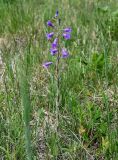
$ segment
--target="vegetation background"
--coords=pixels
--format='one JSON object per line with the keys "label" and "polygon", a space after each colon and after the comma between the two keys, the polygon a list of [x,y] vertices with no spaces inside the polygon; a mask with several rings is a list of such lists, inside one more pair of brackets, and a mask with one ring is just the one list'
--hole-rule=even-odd
{"label": "vegetation background", "polygon": [[[0,0],[0,160],[23,160],[27,159],[40,160],[92,160],[118,160],[118,72],[118,0],[62,0],[58,1],[48,0]],[[55,83],[53,79],[54,67],[50,67],[49,71],[51,75],[42,67],[42,62],[48,59],[53,61],[53,57],[49,55],[49,47],[45,35],[47,31],[46,22],[54,15],[57,8],[59,9],[59,13],[63,26],[70,26],[72,29],[72,36],[71,40],[64,43],[70,52],[70,56],[67,60],[63,62],[63,68],[61,78],[61,104],[59,114],[59,127],[58,136],[55,136]]]}

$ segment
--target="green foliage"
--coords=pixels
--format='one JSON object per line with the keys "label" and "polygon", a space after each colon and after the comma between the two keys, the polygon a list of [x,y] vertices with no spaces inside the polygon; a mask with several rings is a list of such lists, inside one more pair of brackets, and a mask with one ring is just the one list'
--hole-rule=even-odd
{"label": "green foliage", "polygon": [[[118,134],[117,123],[118,117],[117,113],[118,109],[118,90],[117,92],[118,76],[117,72],[118,68],[118,58],[117,54],[118,50],[118,4],[117,0],[97,0],[93,1],[77,0],[61,0],[58,4],[58,1],[42,0],[8,0],[1,0],[0,3],[0,84],[0,138],[0,159],[11,160],[22,159],[26,159],[29,154],[29,159],[39,159],[39,155],[44,152],[46,158],[50,160],[53,159],[85,160],[90,159],[110,159],[117,160],[118,154]],[[67,41],[65,44],[71,54],[68,59],[63,61],[60,69],[62,74],[60,78],[61,84],[60,96],[61,98],[59,116],[59,125],[58,134],[55,134],[55,96],[56,90],[53,73],[56,66],[51,67],[48,73],[42,66],[42,62],[47,59],[53,60],[49,53],[49,47],[46,43],[45,32],[47,32],[46,23],[55,12],[58,7],[61,16],[63,25],[72,27],[72,38],[70,42]],[[40,137],[41,130],[44,134]]]}
{"label": "green foliage", "polygon": [[112,39],[118,41],[118,10],[117,10],[112,13],[111,26],[111,31],[110,29],[111,33]]}
{"label": "green foliage", "polygon": [[26,75],[26,73],[21,74],[23,73],[21,73],[20,82],[20,87],[21,97],[23,108],[23,115],[25,126],[24,125],[25,131],[24,129],[25,133],[25,137],[26,145],[25,143],[26,147],[27,155],[27,159],[30,160],[32,159],[32,155],[31,151],[32,153],[31,146],[30,128],[30,124],[31,110],[30,97],[29,86],[28,81]]}

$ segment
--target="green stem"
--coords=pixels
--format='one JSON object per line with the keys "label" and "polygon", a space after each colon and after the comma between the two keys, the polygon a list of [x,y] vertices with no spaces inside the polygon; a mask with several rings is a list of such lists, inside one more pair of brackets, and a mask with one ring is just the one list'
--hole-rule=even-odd
{"label": "green stem", "polygon": [[[58,129],[59,121],[58,123],[59,119],[59,113],[60,99],[60,74],[59,70],[60,58],[60,50],[59,37],[60,33],[59,35],[59,28],[57,28],[58,32],[58,52],[57,56],[56,71],[56,81],[57,85],[56,83],[57,87],[56,85],[57,90],[56,101],[56,118],[57,128],[56,129],[58,133]],[[58,21],[59,24],[58,24],[60,28],[59,18]]]}
{"label": "green stem", "polygon": [[57,61],[56,68],[56,76],[57,88],[56,86],[57,90],[56,101],[56,117],[57,129],[58,131],[58,126],[59,112],[59,107],[60,95],[59,97],[60,92],[60,88],[59,75],[59,68],[60,58],[60,54],[58,49]]}

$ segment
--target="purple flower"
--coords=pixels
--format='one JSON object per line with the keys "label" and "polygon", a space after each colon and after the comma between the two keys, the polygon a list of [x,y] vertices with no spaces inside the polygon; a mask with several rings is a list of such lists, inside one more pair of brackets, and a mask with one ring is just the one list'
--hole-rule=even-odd
{"label": "purple flower", "polygon": [[58,17],[58,13],[59,15],[58,9],[55,14],[55,17]]}
{"label": "purple flower", "polygon": [[58,45],[58,38],[55,38],[52,44],[52,48],[56,48]]}
{"label": "purple flower", "polygon": [[62,53],[61,51],[62,55],[62,58],[67,58],[69,55],[68,51],[64,48],[62,48]]}
{"label": "purple flower", "polygon": [[58,49],[56,48],[51,48],[50,51],[52,53],[50,54],[54,56],[57,52],[58,54]]}
{"label": "purple flower", "polygon": [[71,37],[70,33],[63,33],[63,37],[67,40],[71,38]]}
{"label": "purple flower", "polygon": [[47,24],[48,26],[53,27],[54,27],[54,26],[50,20],[47,22]]}
{"label": "purple flower", "polygon": [[54,33],[55,32],[50,32],[52,33],[47,33],[46,36],[49,41],[52,37],[53,37]]}
{"label": "purple flower", "polygon": [[65,32],[69,33],[73,31],[72,30],[71,28],[65,28],[64,31]]}
{"label": "purple flower", "polygon": [[43,67],[47,69],[53,62],[45,62],[44,64],[43,62]]}

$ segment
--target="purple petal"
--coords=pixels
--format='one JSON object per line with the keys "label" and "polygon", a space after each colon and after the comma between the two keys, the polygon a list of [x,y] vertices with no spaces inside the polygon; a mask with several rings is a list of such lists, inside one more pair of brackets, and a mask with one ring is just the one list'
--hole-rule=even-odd
{"label": "purple petal", "polygon": [[52,48],[56,48],[58,45],[58,38],[55,38],[52,44]]}
{"label": "purple petal", "polygon": [[50,49],[51,55],[54,55],[58,53],[58,49],[56,48],[52,48]]}
{"label": "purple petal", "polygon": [[52,33],[47,33],[46,36],[49,41],[52,37],[53,37],[54,33],[55,32],[50,32]]}
{"label": "purple petal", "polygon": [[63,37],[67,40],[71,38],[71,37],[70,33],[63,33]]}
{"label": "purple petal", "polygon": [[64,31],[65,32],[69,33],[73,31],[72,30],[71,28],[65,28]]}
{"label": "purple petal", "polygon": [[62,58],[67,58],[69,55],[68,51],[64,48],[62,50]]}
{"label": "purple petal", "polygon": [[47,62],[43,63],[43,65],[42,66],[47,69],[53,62]]}
{"label": "purple petal", "polygon": [[47,24],[48,26],[53,27],[54,27],[54,26],[50,20],[47,22]]}
{"label": "purple petal", "polygon": [[57,17],[59,13],[58,10],[57,10],[55,14],[55,17]]}

